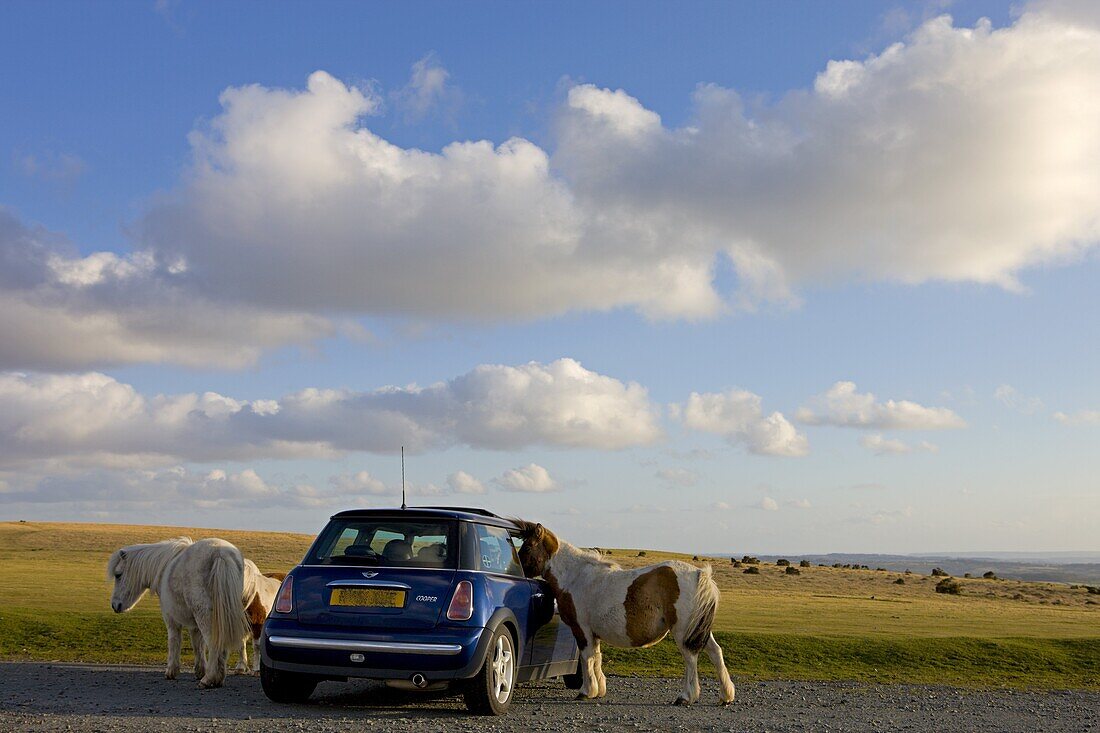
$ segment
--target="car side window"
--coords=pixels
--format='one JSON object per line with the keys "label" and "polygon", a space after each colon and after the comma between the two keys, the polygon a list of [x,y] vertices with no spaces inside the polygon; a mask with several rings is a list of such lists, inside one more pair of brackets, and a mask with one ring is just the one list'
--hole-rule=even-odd
{"label": "car side window", "polygon": [[476,526],[479,547],[480,569],[485,571],[505,574],[523,578],[524,576],[515,547],[507,530],[502,528],[478,524]]}

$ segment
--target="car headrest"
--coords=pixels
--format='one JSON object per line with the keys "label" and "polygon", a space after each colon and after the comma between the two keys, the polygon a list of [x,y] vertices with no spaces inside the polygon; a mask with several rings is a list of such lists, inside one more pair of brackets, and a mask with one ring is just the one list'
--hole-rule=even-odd
{"label": "car headrest", "polygon": [[382,555],[384,559],[390,560],[406,561],[412,559],[411,546],[410,542],[400,539],[389,540],[383,549]]}

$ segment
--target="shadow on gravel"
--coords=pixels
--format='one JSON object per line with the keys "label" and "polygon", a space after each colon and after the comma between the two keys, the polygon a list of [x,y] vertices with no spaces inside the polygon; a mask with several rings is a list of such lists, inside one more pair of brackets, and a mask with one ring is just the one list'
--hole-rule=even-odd
{"label": "shadow on gravel", "polygon": [[[174,681],[165,680],[160,670],[142,667],[96,666],[73,664],[34,664],[0,663],[0,708],[21,712],[85,716],[154,717],[212,717],[227,720],[343,717],[366,711],[376,718],[448,718],[467,714],[461,695],[447,692],[413,693],[388,688],[380,683],[363,680],[321,683],[308,704],[282,705],[271,702],[263,694],[257,676],[229,675],[223,688],[201,691],[191,673],[183,673]],[[538,704],[574,703],[573,692],[560,688],[561,700],[546,697],[552,684],[544,683]],[[519,686],[514,704],[522,707],[529,686]]]}

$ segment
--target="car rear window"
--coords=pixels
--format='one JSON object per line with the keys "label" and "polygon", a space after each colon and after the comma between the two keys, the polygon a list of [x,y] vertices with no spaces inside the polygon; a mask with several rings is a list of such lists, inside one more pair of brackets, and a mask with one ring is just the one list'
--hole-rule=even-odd
{"label": "car rear window", "polygon": [[311,551],[309,562],[313,564],[438,568],[455,568],[456,522],[447,520],[411,520],[399,518],[333,519],[322,532]]}

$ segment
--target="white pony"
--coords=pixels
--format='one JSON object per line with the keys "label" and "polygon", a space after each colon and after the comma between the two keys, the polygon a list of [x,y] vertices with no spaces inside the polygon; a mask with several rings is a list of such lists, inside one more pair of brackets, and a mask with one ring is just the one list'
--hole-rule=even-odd
{"label": "white pony", "polygon": [[692,704],[699,699],[698,654],[705,650],[715,667],[721,688],[720,699],[723,706],[734,701],[735,689],[725,665],[721,648],[711,633],[719,596],[710,566],[699,568],[680,561],[669,561],[633,570],[625,570],[592,552],[579,549],[559,539],[542,525],[518,520],[523,541],[519,554],[525,573],[530,577],[541,576],[549,583],[556,598],[561,619],[572,629],[581,655],[582,686],[579,697],[589,699],[606,695],[606,679],[602,670],[601,640],[619,647],[647,647],[658,643],[670,632],[685,661],[683,688],[674,705]]}
{"label": "white pony", "polygon": [[[279,572],[261,573],[253,561],[244,558],[244,579],[245,595],[251,597],[245,606],[245,612],[250,629],[241,642],[239,659],[234,671],[241,674],[259,671],[259,660],[260,656],[259,645],[263,625],[274,603],[275,598],[287,573]],[[253,665],[249,667],[247,650],[250,643],[253,649]]]}
{"label": "white pony", "polygon": [[219,539],[206,539],[194,542],[189,538],[184,537],[155,543],[132,545],[114,551],[108,563],[108,577],[115,582],[110,604],[116,613],[123,613],[133,608],[149,589],[159,596],[161,611],[168,633],[168,656],[165,678],[176,679],[180,665],[181,628],[188,630],[195,653],[195,673],[202,688],[218,687],[224,683],[228,655],[248,631],[248,623],[244,611],[244,568],[242,554],[232,544]]}

